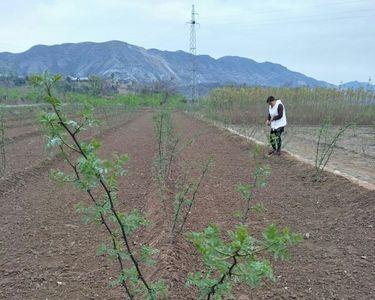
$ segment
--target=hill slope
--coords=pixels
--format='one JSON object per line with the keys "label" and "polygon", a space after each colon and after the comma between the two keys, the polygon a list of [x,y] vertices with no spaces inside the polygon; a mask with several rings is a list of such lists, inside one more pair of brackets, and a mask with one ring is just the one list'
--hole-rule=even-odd
{"label": "hill slope", "polygon": [[358,89],[362,89],[371,91],[371,90],[375,91],[375,85],[371,84],[368,82],[350,81],[351,82],[344,83],[338,86],[343,89],[351,89],[355,90]]}
{"label": "hill slope", "polygon": [[[0,68],[9,68],[21,75],[27,75],[33,73],[38,73],[48,70],[53,73],[83,77],[94,75],[108,76],[113,73],[122,79],[146,83],[157,80],[168,80],[172,78],[180,85],[187,85],[190,79],[192,55],[182,51],[171,52],[154,49],[149,50],[119,41],[110,41],[102,43],[85,42],[81,43],[70,43],[50,46],[40,45],[35,46],[24,52],[15,54],[5,52],[0,54]],[[207,55],[198,55],[196,61],[198,83],[204,85],[240,84],[247,85],[282,86],[330,86],[330,84],[306,76],[300,73],[291,71],[281,65],[268,62],[260,63],[250,59],[234,56],[227,56],[215,59]]]}

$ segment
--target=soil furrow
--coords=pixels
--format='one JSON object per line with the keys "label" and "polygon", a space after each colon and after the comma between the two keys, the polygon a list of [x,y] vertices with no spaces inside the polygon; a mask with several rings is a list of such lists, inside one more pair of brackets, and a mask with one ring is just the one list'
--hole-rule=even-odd
{"label": "soil furrow", "polygon": [[[276,284],[265,283],[260,289],[254,290],[241,286],[235,289],[236,298],[247,299],[370,299],[375,295],[374,285],[375,261],[373,250],[375,244],[373,215],[375,210],[372,193],[332,174],[324,174],[323,183],[312,183],[313,168],[284,155],[280,157],[263,158],[270,164],[272,172],[267,189],[256,192],[256,202],[262,202],[268,210],[262,215],[253,214],[247,224],[256,237],[270,223],[289,227],[307,236],[302,244],[292,249],[292,261],[275,263]],[[123,294],[121,288],[108,288],[108,281],[117,274],[117,269],[104,258],[95,256],[95,248],[105,237],[104,232],[90,225],[83,225],[72,207],[78,201],[85,201],[85,195],[68,186],[58,186],[48,178],[48,171],[52,164],[56,167],[64,169],[64,163],[55,159],[26,172],[17,174],[17,182],[2,181],[0,199],[3,216],[0,220],[0,299],[121,299]],[[115,153],[128,153],[130,157],[128,166],[129,174],[120,183],[119,204],[123,210],[140,209],[148,214],[153,223],[153,227],[138,233],[140,240],[160,249],[159,262],[156,267],[147,271],[147,278],[164,277],[170,286],[169,299],[196,299],[195,291],[184,287],[187,274],[200,269],[202,262],[190,243],[181,236],[172,247],[165,235],[163,214],[152,174],[152,166],[156,148],[153,134],[152,115],[147,111],[133,120],[104,131],[100,136],[104,143],[101,152],[106,158]],[[253,146],[245,140],[182,114],[175,114],[174,119],[179,134],[184,141],[194,138],[193,144],[182,152],[185,161],[198,162],[213,156],[214,165],[203,184],[187,224],[187,230],[202,230],[210,223],[216,223],[225,230],[230,229],[237,223],[233,213],[243,205],[235,184],[249,182],[254,165],[250,151]]]}

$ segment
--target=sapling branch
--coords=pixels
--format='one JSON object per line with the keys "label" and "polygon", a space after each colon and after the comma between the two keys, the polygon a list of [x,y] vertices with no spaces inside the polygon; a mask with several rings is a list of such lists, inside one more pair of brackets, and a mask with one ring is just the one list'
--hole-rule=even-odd
{"label": "sapling branch", "polygon": [[[166,221],[170,230],[172,237],[182,232],[185,223],[191,211],[191,208],[195,200],[197,192],[201,185],[203,178],[208,170],[204,170],[197,183],[189,182],[188,173],[180,170],[180,166],[178,159],[183,150],[193,142],[191,140],[179,147],[181,140],[175,133],[172,120],[171,112],[167,109],[163,109],[155,114],[153,120],[155,133],[158,145],[158,151],[155,166],[156,179],[165,216]],[[170,213],[173,208],[173,214]],[[170,204],[174,204],[172,208]]]}
{"label": "sapling branch", "polygon": [[[56,135],[59,139],[63,145],[64,145],[71,150],[79,154],[81,154],[81,152],[72,146],[68,144],[65,140],[60,134],[56,133],[55,133]],[[49,123],[51,127],[51,128],[56,129],[55,126],[52,121],[49,121]],[[61,146],[60,149],[61,151]]]}
{"label": "sapling branch", "polygon": [[[120,273],[124,270],[124,266],[123,261],[121,257],[118,252],[119,249],[118,249],[116,241],[115,236],[105,219],[102,212],[99,212],[101,221],[101,224],[103,224],[111,237],[112,245],[116,253],[116,255],[119,265],[120,269]],[[77,169],[77,165],[72,163],[65,151],[62,145],[59,145],[60,150],[64,158],[74,171],[76,178],[76,180],[80,181],[80,176],[78,171]],[[133,295],[130,291],[124,279],[121,283],[122,284],[129,299],[134,299]],[[99,206],[99,205],[92,193],[90,189],[87,189],[86,191],[91,199],[95,206]],[[66,142],[64,145],[67,146]],[[70,146],[69,149],[71,149]]]}
{"label": "sapling branch", "polygon": [[275,259],[279,258],[283,259],[288,257],[287,246],[296,244],[301,240],[300,236],[289,232],[287,228],[280,230],[274,225],[269,225],[263,234],[263,239],[259,240],[251,236],[246,225],[240,224],[232,231],[228,231],[229,240],[221,236],[219,227],[215,225],[210,225],[202,232],[192,232],[189,237],[198,251],[203,256],[203,261],[206,267],[204,271],[189,275],[187,286],[194,285],[198,287],[200,291],[200,299],[220,299],[232,296],[232,285],[236,283],[244,283],[253,287],[258,285],[264,279],[274,280],[272,268],[268,260],[262,259],[257,256],[258,252],[263,257],[267,253],[273,254]]}
{"label": "sapling branch", "polygon": [[88,118],[86,116],[85,118],[82,122],[75,130],[73,133],[74,136],[80,132],[80,131],[83,127],[84,125],[85,127],[87,120],[88,122]]}
{"label": "sapling branch", "polygon": [[182,220],[178,233],[181,233],[183,230],[185,224],[191,212],[192,207],[195,201],[196,196],[199,189],[202,183],[205,176],[209,170],[210,167],[212,163],[212,159],[208,160],[203,169],[200,177],[197,183],[194,188],[191,198],[186,211],[182,219]]}
{"label": "sapling branch", "polygon": [[177,138],[176,138],[171,148],[170,154],[169,161],[167,165],[167,167],[166,176],[170,176],[171,169],[173,162],[175,159],[177,155],[176,151],[178,143],[179,143],[179,139]]}
{"label": "sapling branch", "polygon": [[262,164],[260,157],[260,149],[258,145],[255,145],[252,151],[253,152],[253,156],[255,163],[255,167],[252,173],[253,178],[250,183],[242,184],[237,184],[237,190],[245,201],[245,208],[240,213],[239,218],[243,224],[247,221],[251,210],[253,209],[257,211],[257,207],[252,205],[252,201],[254,197],[254,192],[256,188],[262,188],[266,187],[267,182],[265,181],[270,174],[270,167],[266,164]]}
{"label": "sapling branch", "polygon": [[[336,147],[336,145],[339,139],[344,132],[354,124],[349,123],[342,127],[335,133],[333,137],[329,137],[330,121],[329,120],[325,120],[319,130],[317,144],[316,148],[315,165],[316,172],[314,177],[315,181],[320,181],[322,172],[326,166],[332,155]],[[321,139],[324,138],[324,141]]]}
{"label": "sapling branch", "polygon": [[[114,191],[111,191],[116,188],[108,183],[102,172],[91,166],[91,175],[83,174],[83,176],[90,176],[96,179],[105,195],[105,200],[103,204],[98,201],[92,192],[89,183],[85,189],[94,204],[94,208],[97,208],[100,224],[103,224],[110,236],[115,255],[119,264],[121,275],[119,281],[124,288],[127,295],[130,299],[134,299],[134,294],[130,290],[126,282],[126,278],[123,259],[121,255],[121,247],[117,240],[117,235],[109,225],[105,212],[104,207],[108,200],[109,210],[118,228],[122,241],[122,243],[125,247],[127,255],[130,259],[137,275],[137,280],[140,280],[150,299],[156,299],[156,292],[146,280],[140,268],[139,263],[134,254],[130,246],[128,235],[125,229],[126,226],[115,206],[114,201]],[[62,155],[74,172],[76,181],[85,185],[82,181],[81,174],[84,170],[79,168],[79,163],[74,164],[70,159],[64,148],[77,153],[89,164],[93,154],[92,150],[88,150],[82,145],[77,136],[87,121],[87,116],[79,125],[73,121],[66,121],[59,108],[59,103],[57,99],[52,96],[52,86],[57,80],[56,78],[53,80],[42,80],[46,94],[46,98],[51,105],[56,118],[56,122],[52,121],[48,122],[53,136],[58,137],[61,143],[58,145]],[[68,136],[72,140],[72,145],[64,139],[56,126],[61,126],[61,128]],[[74,128],[70,128],[69,124],[71,124]]]}
{"label": "sapling branch", "polygon": [[224,283],[224,281],[226,278],[227,277],[231,277],[234,268],[237,264],[237,258],[238,254],[237,251],[233,254],[235,255],[230,256],[230,260],[231,258],[233,260],[231,265],[226,272],[223,273],[219,281],[211,287],[210,291],[207,296],[207,300],[210,300],[213,295],[215,294],[217,287]]}
{"label": "sapling branch", "polygon": [[248,196],[248,197],[245,198],[246,202],[246,206],[245,211],[243,215],[242,220],[243,223],[247,221],[249,214],[251,210],[251,203],[253,190],[256,186],[256,185],[258,178],[258,172],[255,171],[254,178],[252,184],[250,188],[250,192]]}
{"label": "sapling branch", "polygon": [[5,128],[4,115],[2,111],[0,111],[0,176],[2,176],[5,174],[6,166],[6,161],[5,142]]}
{"label": "sapling branch", "polygon": [[177,207],[176,206],[174,217],[171,232],[172,234],[172,236],[175,231],[175,230],[178,220],[183,203],[184,202],[186,197],[193,185],[191,182],[185,189],[182,193],[179,193],[176,195]]}

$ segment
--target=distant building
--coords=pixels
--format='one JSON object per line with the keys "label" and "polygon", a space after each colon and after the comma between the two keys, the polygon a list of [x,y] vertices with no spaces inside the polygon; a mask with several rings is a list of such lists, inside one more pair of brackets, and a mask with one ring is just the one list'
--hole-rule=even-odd
{"label": "distant building", "polygon": [[89,80],[89,78],[87,77],[79,77],[67,76],[67,81],[83,82],[88,82]]}

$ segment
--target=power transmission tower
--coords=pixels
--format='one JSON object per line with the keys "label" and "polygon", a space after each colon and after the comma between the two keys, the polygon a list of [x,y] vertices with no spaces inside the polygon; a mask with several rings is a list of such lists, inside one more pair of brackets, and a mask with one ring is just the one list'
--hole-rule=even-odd
{"label": "power transmission tower", "polygon": [[188,22],[190,25],[190,43],[191,65],[191,80],[190,84],[191,92],[191,102],[195,101],[197,97],[197,83],[196,56],[196,18],[197,12],[196,14],[194,3],[192,6],[191,14],[191,18],[190,22]]}

